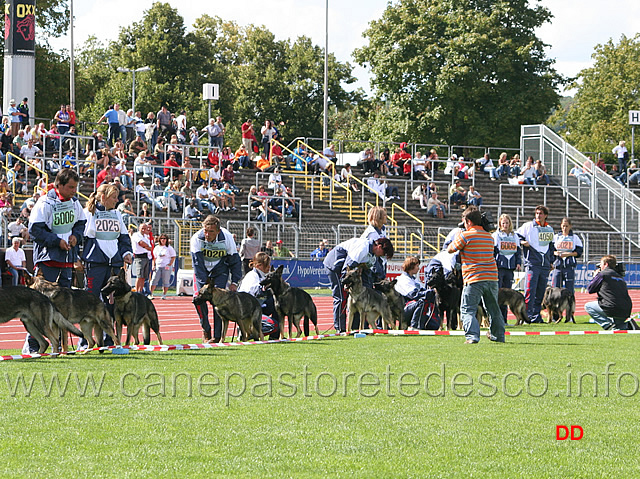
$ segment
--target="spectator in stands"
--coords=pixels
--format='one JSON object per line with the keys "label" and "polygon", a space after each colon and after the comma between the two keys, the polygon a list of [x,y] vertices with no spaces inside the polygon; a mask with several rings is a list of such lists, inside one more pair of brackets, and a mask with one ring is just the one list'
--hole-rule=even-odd
{"label": "spectator in stands", "polygon": [[161,299],[165,300],[171,281],[171,274],[174,269],[174,264],[177,255],[170,243],[169,237],[165,234],[161,234],[158,238],[158,244],[153,248],[152,263],[152,277],[150,287],[150,299],[153,299],[153,294],[155,289],[159,284],[162,279],[163,291]]}
{"label": "spectator in stands", "polygon": [[590,187],[591,183],[590,175],[581,167],[576,165],[570,170],[569,176],[575,176],[579,183],[583,183]]}
{"label": "spectator in stands", "polygon": [[316,155],[313,161],[310,165],[312,170],[314,174],[319,174],[324,173],[331,176],[331,167],[333,163],[326,157],[322,155]]}
{"label": "spectator in stands", "polygon": [[459,166],[458,157],[455,153],[451,155],[451,156],[447,161],[445,166],[444,173],[445,175],[449,175],[454,174],[454,167]]}
{"label": "spectator in stands", "polygon": [[24,128],[29,125],[29,113],[28,98],[24,97],[22,102],[17,106],[17,110],[22,114],[20,117],[21,123],[23,128]]}
{"label": "spectator in stands", "polygon": [[295,257],[294,253],[289,250],[284,244],[282,239],[280,239],[276,241],[276,245],[274,248],[274,257],[279,258],[293,258]]}
{"label": "spectator in stands", "polygon": [[198,202],[194,197],[187,205],[184,211],[183,218],[195,221],[200,221],[203,219],[204,215],[202,211],[198,209]]}
{"label": "spectator in stands", "polygon": [[612,152],[616,157],[618,161],[618,169],[620,173],[626,172],[627,167],[627,163],[629,159],[629,155],[626,146],[626,142],[622,139],[617,146],[613,148]]}
{"label": "spectator in stands", "polygon": [[[220,190],[220,194],[225,200],[226,206],[227,204],[226,211],[230,209],[233,211],[236,211],[237,209],[235,205],[235,195],[229,183],[225,182]],[[231,205],[231,208],[227,205]]]}
{"label": "spectator in stands", "polygon": [[138,155],[134,161],[134,170],[136,175],[143,176],[147,178],[152,176],[153,169],[151,163],[147,158],[147,154],[146,151],[140,151]]}
{"label": "spectator in stands", "polygon": [[12,286],[18,286],[22,271],[26,271],[26,257],[21,245],[21,237],[14,237],[12,240],[12,247],[5,250],[5,260],[8,270],[12,277]]}
{"label": "spectator in stands", "polygon": [[473,205],[481,209],[482,203],[482,195],[477,191],[473,185],[469,185],[469,190],[467,194],[467,205]]}
{"label": "spectator in stands", "polygon": [[25,145],[21,148],[20,152],[20,156],[24,159],[31,163],[30,159],[31,160],[42,156],[42,151],[38,147],[34,145],[33,137],[27,140]]}
{"label": "spectator in stands", "polygon": [[533,159],[530,155],[526,161],[525,167],[523,168],[522,172],[524,179],[524,185],[533,185],[533,187],[530,187],[529,190],[534,190],[534,186],[537,192],[538,191],[537,182],[537,176],[535,167],[533,163]]}
{"label": "spectator in stands", "polygon": [[498,166],[494,169],[490,170],[491,181],[494,181],[500,178],[509,174],[509,160],[506,152],[502,152],[499,157],[498,162]]}
{"label": "spectator in stands", "polygon": [[245,150],[249,153],[253,151],[253,142],[256,140],[252,121],[251,119],[247,119],[246,122],[241,125],[241,130],[242,144]]}
{"label": "spectator in stands", "polygon": [[329,251],[329,250],[327,246],[327,242],[324,240],[319,241],[319,246],[315,250],[310,253],[311,260],[318,261],[322,261],[327,255]]}
{"label": "spectator in stands", "polygon": [[175,133],[172,123],[171,113],[167,109],[166,105],[162,105],[161,109],[156,113],[158,135],[168,138]]}
{"label": "spectator in stands", "polygon": [[13,151],[14,154],[19,155],[22,148],[23,147],[27,144],[27,142],[24,137],[24,130],[20,129],[17,134],[13,139],[12,143]]}
{"label": "spectator in stands", "polygon": [[582,256],[583,248],[581,238],[572,231],[572,224],[569,218],[566,217],[561,220],[561,232],[554,235],[553,241],[554,247],[554,255],[555,259],[553,263],[552,282],[552,287],[563,287],[568,289],[574,294],[576,259]]}
{"label": "spectator in stands", "polygon": [[412,199],[419,201],[422,209],[427,209],[426,205],[428,200],[429,195],[427,183],[419,183],[416,187],[412,193]]}
{"label": "spectator in stands", "polygon": [[352,189],[355,192],[359,192],[356,182],[352,181],[353,174],[351,166],[349,163],[346,163],[342,169],[340,174],[338,180],[342,183],[347,187]]}
{"label": "spectator in stands", "polygon": [[257,217],[257,221],[268,222],[275,222],[280,221],[284,214],[270,207],[268,199],[264,199],[261,204],[258,208],[259,213]]}
{"label": "spectator in stands", "polygon": [[18,133],[19,130],[22,123],[21,119],[24,114],[19,111],[16,105],[16,101],[13,99],[10,100],[10,105],[8,110],[8,114],[10,119],[11,129],[11,136],[15,137]]}
{"label": "spectator in stands", "polygon": [[179,180],[169,181],[164,191],[164,196],[170,198],[170,201],[172,198],[176,205],[178,210],[182,210],[185,203],[185,198],[180,190],[181,184]]}
{"label": "spectator in stands", "polygon": [[158,135],[157,121],[153,112],[149,112],[144,122],[145,124],[145,133],[144,137],[146,142],[152,150],[154,149],[157,141]]}
{"label": "spectator in stands", "polygon": [[509,177],[512,178],[517,178],[521,173],[521,162],[519,154],[515,154],[510,161],[509,166]]}
{"label": "spectator in stands", "polygon": [[402,166],[403,162],[401,158],[402,150],[398,147],[391,156],[390,160],[387,165],[388,167],[388,176],[394,175],[399,176],[402,170]]}
{"label": "spectator in stands", "polygon": [[7,171],[7,179],[8,185],[11,190],[16,192],[20,194],[26,194],[28,190],[28,186],[31,185],[31,181],[25,180],[21,172],[22,166],[21,162],[17,161],[12,165],[14,166]]}
{"label": "spectator in stands", "polygon": [[213,214],[218,211],[218,205],[209,199],[208,188],[204,183],[197,188],[196,193],[196,198],[198,205],[198,209],[203,212],[205,207]]}
{"label": "spectator in stands", "polygon": [[249,150],[247,150],[243,143],[236,151],[234,155],[239,165],[239,168],[248,169],[253,169],[253,164]]}
{"label": "spectator in stands", "polygon": [[275,194],[278,189],[283,189],[286,187],[282,183],[282,179],[281,172],[280,168],[276,167],[276,169],[269,175],[268,180],[268,188],[272,189]]}
{"label": "spectator in stands", "polygon": [[[519,237],[513,230],[513,224],[511,218],[508,214],[502,214],[499,219],[498,224],[498,228],[492,235],[494,239],[494,254],[498,270],[498,287],[511,289],[513,283],[514,271],[520,271],[522,262],[522,257]],[[507,324],[507,304],[500,307],[505,324]]]}
{"label": "spectator in stands", "polygon": [[[596,167],[600,168],[602,171],[606,173],[607,171],[607,166],[603,158],[601,157],[597,160]],[[591,159],[591,156],[589,156],[589,159]]]}
{"label": "spectator in stands", "polygon": [[437,193],[433,192],[427,202],[426,210],[427,208],[427,214],[428,214],[434,217],[445,218],[446,216],[446,205],[438,199]]}
{"label": "spectator in stands", "polygon": [[379,171],[382,176],[387,176],[390,174],[389,165],[391,162],[391,154],[389,149],[385,148],[380,154],[379,160],[377,165],[377,169],[374,171]]}
{"label": "spectator in stands", "polygon": [[487,173],[491,172],[490,168],[493,168],[493,162],[490,158],[490,156],[487,152],[482,158],[476,160],[476,169],[479,171]]}
{"label": "spectator in stands", "polygon": [[615,256],[607,255],[602,257],[595,275],[587,287],[587,293],[592,294],[597,293],[599,299],[585,304],[585,310],[603,329],[628,330],[626,322],[632,311],[632,303],[624,277],[619,268]]}
{"label": "spectator in stands", "polygon": [[[254,184],[250,188],[248,195],[248,200],[249,206],[251,210],[254,210],[258,208],[262,202],[262,199],[258,193],[258,191]],[[264,190],[263,186],[260,187]]]}
{"label": "spectator in stands", "polygon": [[364,175],[370,175],[375,171],[374,156],[373,150],[370,148],[366,148],[359,153],[358,165],[362,168]]}
{"label": "spectator in stands", "polygon": [[165,193],[165,188],[162,186],[160,178],[156,177],[153,181],[151,192],[155,199],[159,201],[163,206],[162,210],[165,211],[169,208],[174,212],[178,212],[177,204],[174,198],[167,193]]}
{"label": "spectator in stands", "polygon": [[209,202],[211,202],[215,204],[217,208],[217,212],[223,211],[227,211],[228,207],[226,197],[221,194],[219,185],[211,181],[208,190],[207,190]]}
{"label": "spectator in stands", "polygon": [[227,183],[231,186],[235,186],[235,172],[233,167],[230,163],[227,167],[222,170],[222,182],[226,182]]}
{"label": "spectator in stands", "polygon": [[262,152],[256,163],[256,168],[262,171],[266,171],[271,167],[271,163],[269,159],[266,158],[266,153]]}
{"label": "spectator in stands", "polygon": [[120,211],[123,221],[125,225],[129,225],[132,220],[132,218],[136,216],[135,212],[133,210],[133,206],[130,198],[125,198],[122,203],[118,204],[117,210]]}
{"label": "spectator in stands", "polygon": [[254,227],[248,227],[246,231],[246,237],[242,241],[240,245],[239,253],[242,263],[243,275],[245,275],[251,270],[250,263],[257,253],[259,253],[261,248],[261,242],[255,238],[256,230]]}
{"label": "spectator in stands", "polygon": [[431,178],[426,170],[426,161],[421,152],[416,150],[415,158],[411,162],[413,166],[414,178],[419,180],[423,179],[430,182]]}
{"label": "spectator in stands", "polygon": [[461,187],[460,183],[460,179],[456,179],[451,187],[450,186],[449,192],[450,198],[450,202],[452,206],[454,205],[465,210],[466,206],[466,193],[465,189]]}
{"label": "spectator in stands", "polygon": [[18,216],[14,221],[10,222],[7,226],[7,230],[9,238],[21,238],[24,242],[28,241],[29,237],[28,230],[24,223],[24,220],[22,216]]}
{"label": "spectator in stands", "polygon": [[114,178],[118,176],[118,172],[115,167],[115,162],[111,162],[107,167],[100,171],[96,177],[96,187],[100,187],[99,186],[104,183],[108,183],[107,184],[112,182]]}
{"label": "spectator in stands", "polygon": [[0,130],[2,133],[6,133],[5,132],[9,134],[11,130],[9,119],[7,116],[3,116],[1,121],[0,124]]}
{"label": "spectator in stands", "polygon": [[180,192],[185,200],[185,204],[189,204],[190,200],[195,198],[195,192],[192,187],[192,183],[190,179],[186,179],[184,185],[179,188]]}
{"label": "spectator in stands", "polygon": [[271,149],[270,151],[272,138],[277,134],[273,124],[270,120],[266,120],[264,125],[261,129],[261,134],[262,136],[261,141],[263,149],[264,155],[266,158],[270,158]]}
{"label": "spectator in stands", "polygon": [[138,156],[139,152],[147,150],[147,145],[144,141],[142,137],[136,134],[134,138],[129,145],[129,151],[128,149],[129,156],[133,157]]}
{"label": "spectator in stands", "polygon": [[171,152],[168,157],[164,164],[163,175],[165,179],[174,178],[179,179],[183,173],[180,169],[180,165],[174,152]]}
{"label": "spectator in stands", "polygon": [[523,255],[525,267],[525,298],[529,320],[534,323],[543,322],[540,315],[541,305],[547,284],[552,258],[554,257],[553,228],[547,222],[549,211],[544,205],[538,205],[535,210],[535,217],[533,221],[523,224],[516,232],[523,248]]}
{"label": "spectator in stands", "polygon": [[136,187],[135,192],[138,197],[140,201],[153,206],[154,204],[157,209],[162,210],[165,208],[163,202],[158,198],[153,195],[146,187],[144,179],[139,179]]}
{"label": "spectator in stands", "polygon": [[536,181],[538,185],[542,184],[543,185],[550,185],[550,180],[545,167],[541,160],[537,159],[535,167],[536,171]]}
{"label": "spectator in stands", "polygon": [[[114,141],[120,136],[120,126],[118,118],[118,112],[115,107],[117,105],[112,104],[104,114],[100,118],[97,123],[100,124],[104,123],[108,124],[108,143],[110,147],[114,145]],[[60,114],[62,110],[61,106],[61,111],[57,113]],[[61,131],[62,135],[64,133]],[[67,119],[68,122],[68,116]]]}

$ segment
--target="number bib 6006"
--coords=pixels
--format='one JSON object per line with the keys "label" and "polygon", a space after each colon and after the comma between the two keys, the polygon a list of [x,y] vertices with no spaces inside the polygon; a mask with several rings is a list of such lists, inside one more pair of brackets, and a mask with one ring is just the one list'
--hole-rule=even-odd
{"label": "number bib 6006", "polygon": [[105,240],[116,240],[120,235],[120,222],[116,211],[96,211],[95,227],[96,231],[96,239]]}
{"label": "number bib 6006", "polygon": [[71,201],[66,201],[64,202],[58,203],[53,206],[52,225],[52,232],[57,235],[70,233],[76,221],[76,214],[73,202]]}

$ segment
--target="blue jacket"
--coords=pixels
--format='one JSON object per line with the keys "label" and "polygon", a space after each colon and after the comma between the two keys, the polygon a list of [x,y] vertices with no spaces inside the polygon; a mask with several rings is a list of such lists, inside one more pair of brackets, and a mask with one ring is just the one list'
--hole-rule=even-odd
{"label": "blue jacket", "polygon": [[193,235],[190,242],[190,247],[193,266],[197,282],[201,285],[205,283],[207,279],[230,274],[232,283],[238,284],[242,276],[242,263],[233,237],[229,231],[222,227],[217,237],[213,242],[206,242],[203,228]]}
{"label": "blue jacket", "polygon": [[561,233],[554,235],[554,245],[555,251],[564,252],[570,252],[575,251],[578,256],[571,256],[564,258],[557,257],[556,255],[553,264],[556,269],[571,269],[575,268],[577,262],[577,258],[582,256],[583,250],[583,245],[579,237],[571,231],[569,235],[565,236]]}
{"label": "blue jacket", "polygon": [[86,224],[84,234],[84,245],[82,259],[86,262],[109,265],[113,267],[122,267],[124,263],[124,257],[132,254],[131,240],[129,236],[120,211],[114,209],[107,212],[103,205],[97,203],[96,210],[93,214],[85,209]]}
{"label": "blue jacket", "polygon": [[519,236],[513,232],[509,234],[499,231],[493,232],[494,244],[494,251],[497,267],[501,269],[515,270],[515,267],[522,264],[520,242]]}
{"label": "blue jacket", "polygon": [[529,268],[535,266],[549,268],[554,257],[553,230],[548,224],[540,225],[534,220],[523,224],[516,232],[521,241],[527,241],[531,246],[522,248],[525,267]]}
{"label": "blue jacket", "polygon": [[[29,233],[34,242],[33,258],[34,264],[49,261],[54,261],[62,263],[74,263],[79,258],[79,246],[82,242],[86,222],[83,209],[77,197],[64,201],[59,200],[56,189],[52,188],[47,194],[39,199],[31,212],[29,220]],[[61,238],[67,241],[72,234],[77,240],[77,245],[68,251],[61,250],[59,246]]]}

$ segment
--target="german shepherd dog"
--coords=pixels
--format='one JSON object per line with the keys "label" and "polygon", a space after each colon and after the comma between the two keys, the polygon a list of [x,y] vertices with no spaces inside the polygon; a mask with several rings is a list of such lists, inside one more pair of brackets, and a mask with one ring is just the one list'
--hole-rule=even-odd
{"label": "german shepherd dog", "polygon": [[362,279],[362,266],[354,269],[348,269],[344,279],[342,283],[349,293],[348,303],[348,314],[346,328],[347,333],[350,331],[356,311],[360,313],[361,323],[362,328],[365,318],[372,330],[376,328],[375,323],[378,317],[382,317],[383,326],[387,329],[394,329],[395,325],[395,320],[393,316],[386,296],[382,293],[371,288],[363,286]]}
{"label": "german shepherd dog", "polygon": [[204,304],[207,300],[213,306],[222,320],[223,324],[222,334],[225,336],[228,328],[229,321],[233,321],[237,323],[240,328],[241,334],[241,341],[247,341],[251,339],[265,340],[262,330],[262,309],[260,303],[255,297],[248,293],[244,292],[234,292],[219,288],[216,288],[212,281],[207,281],[203,287],[199,290],[198,295],[193,298],[193,305],[199,305]]}
{"label": "german shepherd dog", "polygon": [[[55,283],[47,281],[39,275],[34,277],[26,277],[25,282],[31,288],[42,293],[50,299],[61,314],[70,322],[74,324],[79,324],[84,336],[87,340],[90,350],[96,344],[103,346],[103,331],[117,344],[120,344],[119,338],[115,335],[112,318],[104,303],[95,296],[87,291],[62,287]],[[67,345],[67,335],[63,333],[62,340],[65,350]],[[96,341],[92,336],[92,330],[96,335]]]}
{"label": "german shepherd dog", "polygon": [[563,313],[564,311],[566,317],[565,322],[571,322],[575,323],[574,312],[575,314],[575,297],[567,288],[547,287],[542,302],[542,309],[546,309],[550,315],[548,321],[550,324],[553,320],[557,325],[562,319]]}
{"label": "german shepherd dog", "polygon": [[269,289],[273,292],[275,307],[279,315],[281,336],[284,337],[284,321],[285,315],[288,319],[289,327],[289,338],[292,338],[292,324],[297,329],[297,338],[303,334],[300,325],[300,321],[304,316],[304,332],[307,336],[309,332],[309,321],[314,325],[316,334],[319,335],[317,323],[317,309],[310,295],[302,289],[290,286],[282,279],[283,265],[281,265],[276,269],[268,273],[260,283],[265,289]]}
{"label": "german shepherd dog", "polygon": [[[84,337],[82,332],[67,320],[55,307],[49,298],[36,290],[20,286],[0,288],[0,324],[5,323],[15,318],[19,318],[30,335],[38,342],[40,347],[38,352],[42,354],[46,351],[49,345],[45,338],[45,335],[51,342],[53,352],[57,352],[60,344],[58,339],[62,329],[62,337],[66,336],[67,330],[81,338]],[[67,352],[63,344],[62,353]]]}
{"label": "german shepherd dog", "polygon": [[445,276],[444,270],[439,268],[432,271],[426,282],[427,286],[436,290],[436,304],[439,310],[443,320],[442,324],[444,325],[444,317],[446,314],[446,319],[447,329],[454,330],[458,328],[458,319],[460,312],[460,307],[462,288],[462,282],[461,273],[455,270],[449,273]]}
{"label": "german shepherd dog", "polygon": [[409,323],[405,320],[404,309],[405,302],[403,297],[394,289],[398,279],[389,280],[385,279],[373,284],[374,289],[382,293],[386,296],[393,318],[400,318],[400,329],[405,330],[409,327]]}
{"label": "german shepherd dog", "polygon": [[151,343],[150,330],[154,331],[158,339],[159,344],[162,345],[163,343],[160,333],[158,316],[155,308],[152,302],[143,294],[136,292],[132,292],[129,285],[126,281],[125,270],[122,268],[118,275],[111,276],[101,291],[104,296],[114,293],[114,309],[116,324],[116,337],[120,340],[123,325],[127,325],[127,337],[124,345],[129,345],[130,339],[133,339],[136,345],[139,344],[139,340],[138,333],[141,326],[143,331],[143,339],[145,346]]}
{"label": "german shepherd dog", "polygon": [[[529,322],[529,321],[526,311],[525,299],[523,294],[510,288],[500,288],[498,292],[498,306],[507,306],[516,317],[516,325],[522,325]],[[486,314],[482,305],[478,309],[478,319],[484,327],[489,327],[488,319],[486,318]]]}

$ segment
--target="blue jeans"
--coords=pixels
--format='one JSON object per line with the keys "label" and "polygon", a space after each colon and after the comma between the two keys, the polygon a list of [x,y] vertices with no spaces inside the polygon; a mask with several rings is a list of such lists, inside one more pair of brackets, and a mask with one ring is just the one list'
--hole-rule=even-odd
{"label": "blue jeans", "polygon": [[490,332],[496,341],[504,342],[505,334],[504,321],[498,305],[498,281],[480,281],[466,284],[463,289],[460,309],[463,326],[467,340],[479,341],[480,337],[480,330],[479,323],[477,319],[477,311],[479,303],[482,300],[490,321]]}
{"label": "blue jeans", "polygon": [[606,313],[602,309],[599,305],[598,301],[594,301],[585,304],[585,311],[601,326],[605,329],[610,329],[614,326],[614,329],[623,330],[627,330],[627,325],[625,324],[626,318],[616,318],[608,317]]}
{"label": "blue jeans", "polygon": [[575,268],[555,268],[552,273],[552,287],[564,287],[574,293],[575,275]]}
{"label": "blue jeans", "polygon": [[11,267],[8,267],[8,270],[12,277],[12,285],[14,286],[18,286],[19,280],[19,271]]}
{"label": "blue jeans", "polygon": [[334,328],[337,331],[346,331],[346,297],[341,280],[341,273],[328,270],[328,276],[331,286],[333,301],[333,306]]}

